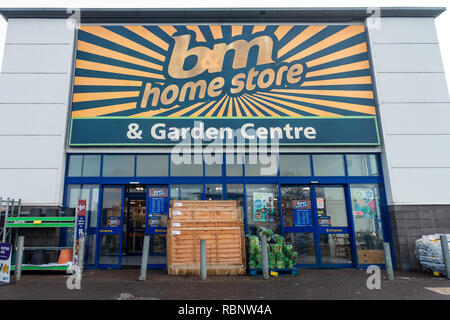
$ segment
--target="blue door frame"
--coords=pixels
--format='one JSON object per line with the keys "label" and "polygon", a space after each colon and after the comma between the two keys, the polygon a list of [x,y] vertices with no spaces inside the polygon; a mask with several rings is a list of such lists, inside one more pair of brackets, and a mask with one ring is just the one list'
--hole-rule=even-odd
{"label": "blue door frame", "polygon": [[[315,264],[298,264],[295,266],[302,268],[352,268],[356,267],[356,243],[354,240],[353,223],[351,213],[351,203],[348,198],[349,190],[348,186],[339,184],[330,185],[330,184],[313,185],[299,184],[291,184],[287,185],[280,185],[280,200],[281,198],[281,188],[286,187],[306,187],[310,188],[310,198],[312,209],[312,226],[294,227],[282,227],[283,235],[286,233],[313,233],[316,262]],[[346,210],[347,226],[339,226],[327,227],[319,226],[318,221],[318,214],[316,190],[319,187],[344,188]],[[320,241],[320,234],[348,234],[349,236],[350,247],[351,251],[352,263],[340,264],[326,264],[322,262],[322,253]],[[329,231],[326,229],[331,229],[334,231]],[[280,217],[282,220],[282,213]]]}
{"label": "blue door frame", "polygon": [[[97,223],[96,237],[97,241],[96,246],[96,262],[95,269],[117,269],[121,268],[122,264],[122,253],[123,231],[123,222],[124,198],[124,194],[125,194],[123,185],[102,185],[101,188],[99,203],[99,211]],[[103,227],[102,224],[103,210],[103,206],[104,192],[105,188],[113,188],[121,190],[121,204],[120,227]],[[102,236],[107,236],[109,235],[119,235],[119,242],[118,263],[100,263],[101,239]]]}
{"label": "blue door frame", "polygon": [[[245,233],[248,234],[247,211],[247,190],[246,185],[251,184],[277,184],[279,192],[279,199],[281,199],[281,187],[291,185],[330,186],[334,186],[339,185],[344,186],[348,220],[348,230],[350,240],[353,265],[326,265],[322,264],[308,265],[298,265],[298,267],[310,267],[337,268],[348,267],[365,268],[369,265],[359,264],[357,257],[354,236],[350,189],[350,184],[378,184],[380,193],[380,205],[384,240],[391,244],[391,253],[395,268],[395,254],[392,243],[392,235],[390,225],[385,192],[381,161],[380,157],[377,156],[379,176],[349,176],[347,170],[347,160],[344,154],[345,170],[345,176],[334,177],[318,176],[314,176],[314,167],[312,163],[312,154],[310,154],[311,158],[311,166],[312,176],[304,177],[296,177],[280,176],[279,170],[276,176],[260,177],[246,176],[244,164],[242,170],[242,176],[226,176],[225,164],[222,167],[222,175],[215,177],[204,176],[198,177],[174,177],[170,176],[170,160],[168,174],[166,177],[135,177],[110,177],[101,177],[103,163],[101,161],[100,170],[100,175],[97,177],[70,177],[67,175],[69,159],[67,160],[63,207],[65,208],[67,199],[66,200],[67,185],[71,184],[84,185],[98,185],[101,191],[106,186],[117,186],[121,187],[124,195],[124,186],[132,184],[138,181],[142,185],[148,185],[167,186],[170,193],[170,186],[174,184],[199,184],[203,185],[203,192],[202,199],[205,199],[205,184],[222,184],[222,198],[227,200],[227,184],[238,184],[243,185],[244,208],[244,219]],[[89,233],[96,234],[97,241],[96,250],[95,265],[87,265],[86,267],[99,268],[99,231]],[[287,227],[283,227],[283,223],[281,201],[279,201],[279,214],[280,228],[282,233],[294,231]],[[101,215],[102,200],[103,192],[100,192],[99,207],[99,220]],[[149,265],[149,268],[165,268],[165,265]],[[101,265],[110,268],[120,268],[120,265]],[[148,205],[149,201],[147,193],[146,199]],[[88,228],[88,232],[94,230]],[[103,155],[99,154],[102,160]],[[384,264],[379,266],[383,268]],[[124,200],[122,196],[122,204]]]}

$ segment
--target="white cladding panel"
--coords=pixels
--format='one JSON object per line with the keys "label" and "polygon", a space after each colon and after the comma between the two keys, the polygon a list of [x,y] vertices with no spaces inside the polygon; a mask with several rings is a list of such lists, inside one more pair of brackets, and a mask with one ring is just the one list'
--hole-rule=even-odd
{"label": "white cladding panel", "polygon": [[404,72],[408,73],[415,72],[444,72],[439,45],[437,44],[415,44],[374,44],[372,48],[373,58],[376,64],[379,60],[380,62],[376,72],[386,72],[390,73],[395,72]]}
{"label": "white cladding panel", "polygon": [[[383,116],[383,130],[384,134],[408,134],[412,135],[417,134],[450,134],[450,127],[449,123],[450,115],[450,104],[446,103],[424,103],[402,104],[385,103],[380,106],[381,112]],[[406,114],[408,118],[404,121],[398,121],[405,117]]]}
{"label": "white cladding panel", "polygon": [[4,73],[67,73],[67,57],[72,55],[71,45],[50,45],[42,44],[40,45],[6,45],[3,59],[4,67],[2,71]]}
{"label": "white cladding panel", "polygon": [[395,205],[410,204],[448,204],[449,192],[450,168],[416,168],[412,169],[408,168],[392,168],[390,174],[395,195]]}
{"label": "white cladding panel", "polygon": [[7,74],[3,73],[0,78],[0,103],[4,104],[13,103],[41,104],[44,103],[66,103],[68,100],[68,91],[67,74],[51,74],[47,73],[43,74],[33,74],[29,73],[13,74]]}
{"label": "white cladding panel", "polygon": [[[56,136],[0,136],[0,145],[2,149],[6,151],[4,156],[0,157],[0,168],[3,169],[12,168],[16,169],[20,168],[25,169],[58,169],[60,166],[60,157],[56,156],[63,147],[63,142],[60,135]],[[14,150],[14,152],[9,152],[9,150]],[[22,146],[22,148],[18,148],[17,146]]]}
{"label": "white cladding panel", "polygon": [[24,205],[62,205],[63,183],[65,167],[65,144],[67,127],[68,103],[71,90],[71,78],[74,38],[75,32],[66,27],[66,19],[9,19],[2,73],[0,77],[0,145],[2,149],[0,156],[0,197],[21,198]]}
{"label": "white cladding panel", "polygon": [[49,206],[58,204],[60,194],[58,189],[60,186],[59,179],[59,169],[0,169],[0,193],[4,197],[8,197],[16,199],[22,199],[25,205],[42,205]]}
{"label": "white cladding panel", "polygon": [[377,88],[378,110],[383,146],[383,167],[389,204],[450,204],[450,133],[450,129],[447,123],[450,118],[450,101],[433,19],[429,18],[381,18],[381,29],[368,29],[373,59],[373,70]]}
{"label": "white cladding panel", "polygon": [[[67,110],[65,104],[39,104],[38,106],[35,104],[0,104],[0,111],[1,115],[0,120],[0,136],[5,135],[29,135],[34,136],[59,135],[66,130],[66,124],[61,119],[65,118]],[[18,119],[22,119],[20,125],[16,124]]]}
{"label": "white cladding panel", "polygon": [[[386,148],[390,150],[391,166],[393,168],[450,168],[450,134],[445,135],[388,135],[386,141]],[[435,147],[437,143],[440,147]]]}
{"label": "white cladding panel", "polygon": [[73,31],[67,27],[67,20],[63,19],[8,19],[8,26],[5,44],[55,44],[62,45],[60,44],[72,45],[73,41]]}
{"label": "white cladding panel", "polygon": [[380,28],[375,28],[370,30],[371,43],[390,43],[394,44],[403,43],[423,43],[434,44],[439,43],[433,18],[410,18],[382,17],[377,25]]}
{"label": "white cladding panel", "polygon": [[392,102],[399,103],[418,103],[429,102],[433,103],[440,102],[450,102],[444,73],[405,73],[377,73],[377,85],[380,103],[388,103]]}

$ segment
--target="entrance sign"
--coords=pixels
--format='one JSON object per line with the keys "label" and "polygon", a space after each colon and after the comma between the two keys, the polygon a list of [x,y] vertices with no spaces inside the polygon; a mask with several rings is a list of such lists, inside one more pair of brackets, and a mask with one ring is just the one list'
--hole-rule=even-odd
{"label": "entrance sign", "polygon": [[10,283],[11,258],[12,250],[12,245],[7,243],[0,243],[0,282]]}
{"label": "entrance sign", "polygon": [[70,146],[93,145],[174,145],[191,137],[203,144],[247,144],[260,140],[288,145],[379,145],[372,81],[366,41],[366,31],[364,25],[120,25],[108,26],[87,25],[79,27],[78,34],[71,117]]}

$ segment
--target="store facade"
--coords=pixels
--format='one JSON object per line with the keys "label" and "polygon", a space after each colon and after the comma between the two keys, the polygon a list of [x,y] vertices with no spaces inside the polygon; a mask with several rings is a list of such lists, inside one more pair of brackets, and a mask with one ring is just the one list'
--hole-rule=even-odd
{"label": "store facade", "polygon": [[[422,23],[430,30],[430,23],[443,9],[436,8],[379,9],[377,20],[368,19],[373,12],[363,9],[220,10],[156,11],[86,9],[79,12],[80,28],[69,28],[68,12],[55,10],[31,10],[35,18],[25,17],[29,12],[18,10],[1,11],[9,23],[2,82],[18,87],[24,73],[35,80],[24,96],[16,97],[4,90],[2,103],[20,106],[21,115],[29,120],[28,134],[9,133],[3,136],[17,136],[17,143],[32,144],[37,156],[33,160],[22,160],[3,174],[11,179],[15,173],[24,184],[40,189],[31,191],[23,186],[15,191],[29,206],[75,208],[80,198],[87,201],[87,268],[117,268],[140,265],[144,235],[150,235],[149,268],[165,268],[165,240],[169,200],[239,200],[246,234],[255,234],[257,227],[265,227],[283,235],[298,253],[297,266],[317,268],[352,268],[384,263],[383,242],[390,242],[393,259],[402,267],[411,265],[410,247],[404,247],[405,239],[411,240],[414,235],[403,237],[398,211],[429,205],[427,201],[406,207],[399,197],[400,178],[394,178],[401,156],[394,150],[403,134],[392,134],[392,128],[404,122],[400,117],[387,113],[423,100],[423,96],[407,98],[418,101],[397,102],[398,107],[386,109],[392,84],[391,72],[386,70],[386,53],[396,57],[403,48],[390,38],[403,35],[411,23]],[[448,105],[445,81],[440,75],[430,80],[444,110]],[[427,207],[432,217],[424,220],[443,220],[447,214],[445,195],[436,207]],[[425,43],[420,49],[436,56],[436,46]],[[26,176],[23,169],[32,162],[37,164],[31,175]],[[19,64],[24,57],[31,59],[26,67]],[[33,117],[42,122],[47,128],[34,124]],[[68,236],[63,232],[59,238],[64,242]],[[42,73],[50,83],[42,83]],[[32,29],[36,26],[41,29],[39,34]],[[422,219],[415,221],[422,228]]]}

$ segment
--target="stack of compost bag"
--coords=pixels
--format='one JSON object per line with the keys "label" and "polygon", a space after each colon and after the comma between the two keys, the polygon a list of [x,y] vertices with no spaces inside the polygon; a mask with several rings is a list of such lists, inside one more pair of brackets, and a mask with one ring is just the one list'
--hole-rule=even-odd
{"label": "stack of compost bag", "polygon": [[249,258],[249,269],[258,269],[262,268],[262,259],[261,238],[262,234],[266,236],[268,247],[268,257],[269,269],[275,270],[276,269],[293,269],[296,263],[297,254],[294,250],[292,244],[286,243],[281,235],[275,234],[269,229],[258,227],[258,236],[249,236],[248,246]]}
{"label": "stack of compost bag", "polygon": [[[440,272],[438,273],[446,274],[446,270],[445,266],[440,239],[440,234],[435,234],[431,235],[424,235],[419,239],[415,241],[415,253],[420,263],[425,271]],[[446,239],[450,239],[450,234],[448,234]],[[450,241],[449,244],[450,247]]]}

